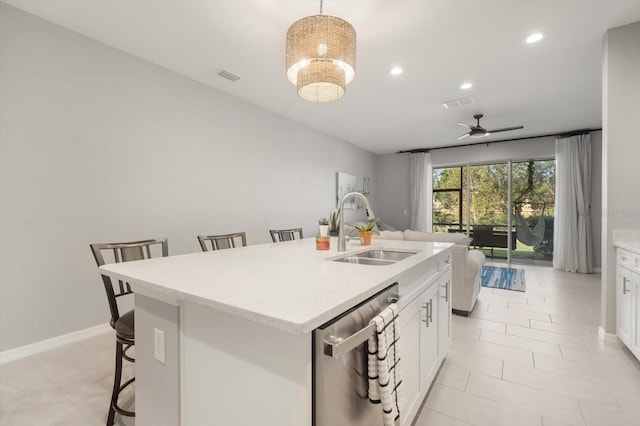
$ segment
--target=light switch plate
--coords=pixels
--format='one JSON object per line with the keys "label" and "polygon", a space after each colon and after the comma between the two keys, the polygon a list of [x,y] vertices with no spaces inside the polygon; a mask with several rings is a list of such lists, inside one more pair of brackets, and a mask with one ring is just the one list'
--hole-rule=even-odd
{"label": "light switch plate", "polygon": [[156,328],[154,331],[154,358],[161,363],[165,364],[165,332]]}

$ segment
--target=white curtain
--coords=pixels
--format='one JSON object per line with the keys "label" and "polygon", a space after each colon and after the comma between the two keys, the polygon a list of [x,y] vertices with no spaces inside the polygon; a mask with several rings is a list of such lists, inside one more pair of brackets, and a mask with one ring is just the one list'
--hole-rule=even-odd
{"label": "white curtain", "polygon": [[431,155],[425,152],[411,153],[410,164],[410,212],[411,216],[410,229],[423,232],[430,232],[432,228],[432,176]]}
{"label": "white curtain", "polygon": [[556,185],[554,231],[554,249],[553,264],[554,268],[572,272],[593,273],[593,255],[590,212],[591,172],[591,147],[590,134],[562,138],[556,138],[555,142],[556,160]]}

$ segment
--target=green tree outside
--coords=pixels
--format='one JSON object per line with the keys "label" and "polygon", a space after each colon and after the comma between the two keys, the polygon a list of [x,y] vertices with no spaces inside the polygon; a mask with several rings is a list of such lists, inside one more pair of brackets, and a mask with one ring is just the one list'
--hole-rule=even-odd
{"label": "green tree outside", "polygon": [[[512,213],[519,215],[527,220],[532,229],[541,215],[546,216],[545,226],[552,229],[555,193],[555,160],[531,160],[512,163]],[[508,163],[470,166],[470,218],[471,224],[492,224],[497,228],[506,231],[508,211]],[[434,193],[433,198],[433,222],[435,231],[446,231],[450,228],[466,229],[466,214],[468,201],[466,195],[467,167],[451,167],[449,168],[434,169],[433,182]],[[553,242],[549,240],[548,228],[543,242],[535,247],[526,247],[519,241],[515,251],[532,252],[537,254],[539,258],[551,259]]]}

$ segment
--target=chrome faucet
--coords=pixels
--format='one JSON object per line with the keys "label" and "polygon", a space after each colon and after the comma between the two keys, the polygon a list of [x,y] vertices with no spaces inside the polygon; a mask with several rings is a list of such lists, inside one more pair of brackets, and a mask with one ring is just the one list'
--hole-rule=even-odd
{"label": "chrome faucet", "polygon": [[368,220],[372,220],[376,218],[371,208],[367,198],[362,194],[358,192],[351,192],[344,195],[341,200],[339,206],[340,218],[338,240],[338,246],[337,251],[342,252],[346,251],[345,228],[344,215],[344,204],[347,199],[353,197],[359,198],[365,203],[365,207]]}

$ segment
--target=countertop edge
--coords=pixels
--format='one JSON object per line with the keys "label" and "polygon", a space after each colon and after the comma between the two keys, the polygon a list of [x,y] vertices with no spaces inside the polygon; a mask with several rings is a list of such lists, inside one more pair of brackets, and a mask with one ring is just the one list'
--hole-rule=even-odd
{"label": "countertop edge", "polygon": [[613,244],[616,248],[617,247],[636,253],[634,254],[640,254],[640,242],[620,241],[614,241]]}
{"label": "countertop edge", "polygon": [[186,302],[199,304],[234,316],[296,335],[303,335],[308,333],[340,314],[396,282],[398,277],[404,273],[436,257],[442,256],[454,245],[450,243],[429,243],[439,247],[437,251],[427,256],[419,256],[415,259],[407,258],[403,262],[407,261],[406,266],[391,276],[387,276],[380,281],[374,283],[356,295],[337,303],[327,310],[302,322],[295,322],[288,319],[246,309],[240,306],[232,305],[215,300],[201,297],[140,279],[101,267],[102,271],[113,278],[128,281],[135,292],[173,305],[180,305]]}

